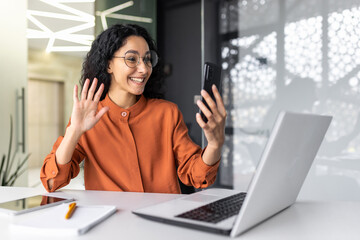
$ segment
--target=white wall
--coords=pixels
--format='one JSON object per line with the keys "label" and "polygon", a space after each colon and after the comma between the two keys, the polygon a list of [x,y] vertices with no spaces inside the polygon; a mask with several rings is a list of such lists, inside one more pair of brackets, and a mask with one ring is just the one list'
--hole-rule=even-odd
{"label": "white wall", "polygon": [[[1,15],[0,13],[0,28],[1,32],[0,43],[0,71],[1,75],[0,100],[0,150],[1,158],[4,153],[7,153],[8,145],[10,120],[9,119],[10,114],[12,114],[14,118],[14,125],[16,122],[16,91],[20,91],[22,87],[26,88],[27,78],[27,46],[26,33],[27,23],[26,18],[27,0],[21,0],[13,1],[11,0],[4,0],[0,2]],[[26,185],[26,172],[16,185]],[[16,133],[20,135],[20,133],[15,131],[14,138]]]}

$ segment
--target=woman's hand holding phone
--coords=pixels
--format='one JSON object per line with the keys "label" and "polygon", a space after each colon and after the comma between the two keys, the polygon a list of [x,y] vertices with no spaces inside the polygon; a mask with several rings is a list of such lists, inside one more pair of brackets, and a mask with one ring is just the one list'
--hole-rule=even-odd
{"label": "woman's hand holding phone", "polygon": [[203,161],[208,165],[212,165],[216,163],[220,158],[221,154],[221,149],[224,143],[225,139],[225,122],[227,114],[223,101],[219,92],[216,86],[212,84],[212,91],[214,95],[216,102],[212,99],[210,95],[204,90],[201,91],[201,95],[206,102],[209,107],[208,109],[202,101],[198,100],[197,104],[201,111],[207,119],[206,123],[199,112],[196,115],[196,120],[199,125],[203,130],[208,143],[203,155]]}

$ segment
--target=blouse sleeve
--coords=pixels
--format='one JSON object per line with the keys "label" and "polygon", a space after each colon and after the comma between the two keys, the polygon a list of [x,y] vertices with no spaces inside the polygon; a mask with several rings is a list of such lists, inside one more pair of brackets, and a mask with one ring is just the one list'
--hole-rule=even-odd
{"label": "blouse sleeve", "polygon": [[[40,173],[40,179],[43,185],[48,192],[52,192],[65,186],[69,183],[71,179],[76,177],[79,173],[80,169],[79,165],[86,156],[80,145],[78,143],[75,149],[70,162],[66,164],[62,165],[56,163],[56,157],[55,153],[63,139],[62,135],[57,140],[53,146],[52,151],[46,157],[42,166]],[[48,185],[48,180],[54,179],[53,186],[51,190]]]}
{"label": "blouse sleeve", "polygon": [[176,108],[177,111],[174,113],[176,125],[173,134],[173,150],[178,167],[177,172],[179,179],[186,185],[191,185],[197,188],[205,188],[213,184],[215,181],[220,161],[211,166],[204,163],[202,159],[202,155],[205,149],[203,149],[192,141],[188,134],[188,130],[182,116],[181,112]]}

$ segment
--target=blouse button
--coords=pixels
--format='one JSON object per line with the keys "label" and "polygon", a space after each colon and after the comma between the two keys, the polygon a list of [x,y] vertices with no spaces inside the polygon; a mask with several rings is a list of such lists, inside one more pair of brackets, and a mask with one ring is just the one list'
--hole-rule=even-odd
{"label": "blouse button", "polygon": [[122,117],[126,117],[127,116],[127,112],[123,112],[121,113]]}

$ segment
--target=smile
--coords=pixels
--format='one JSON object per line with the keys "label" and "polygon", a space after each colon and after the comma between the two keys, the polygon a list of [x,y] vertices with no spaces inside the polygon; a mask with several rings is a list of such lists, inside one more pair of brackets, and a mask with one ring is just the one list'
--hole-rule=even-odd
{"label": "smile", "polygon": [[145,78],[142,78],[130,77],[130,81],[131,80],[135,82],[140,83],[144,82]]}

